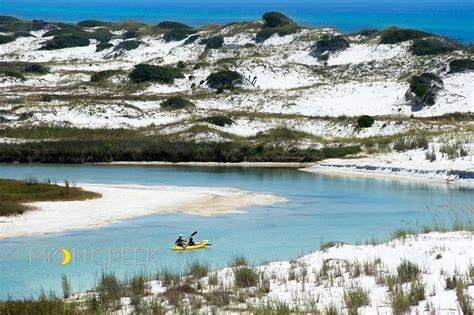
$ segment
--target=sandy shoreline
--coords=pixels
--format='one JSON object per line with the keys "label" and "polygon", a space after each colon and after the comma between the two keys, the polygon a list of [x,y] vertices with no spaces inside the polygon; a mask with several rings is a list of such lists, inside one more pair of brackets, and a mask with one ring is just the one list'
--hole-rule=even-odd
{"label": "sandy shoreline", "polygon": [[102,193],[102,198],[82,201],[48,202],[31,203],[36,209],[19,216],[0,218],[0,239],[23,236],[27,236],[72,230],[98,227],[119,222],[128,219],[140,216],[177,212],[195,215],[207,216],[228,213],[242,212],[244,208],[269,205],[279,202],[285,202],[286,199],[267,193],[252,192],[229,188],[223,188],[162,186],[120,185],[101,185],[86,184],[78,186],[86,190]]}
{"label": "sandy shoreline", "polygon": [[474,181],[458,180],[448,180],[423,176],[408,175],[404,175],[365,170],[347,169],[333,167],[327,166],[319,166],[317,165],[312,167],[299,169],[299,170],[316,174],[320,174],[334,176],[342,176],[353,177],[370,178],[386,180],[393,180],[408,181],[438,185],[451,185],[461,187],[465,187],[474,188]]}
{"label": "sandy shoreline", "polygon": [[254,167],[277,168],[300,168],[314,166],[316,162],[253,162],[178,162],[156,161],[137,161],[115,161],[117,162],[95,163],[92,164],[105,165],[126,165],[149,166],[190,166],[209,167],[213,167],[217,166],[222,167]]}

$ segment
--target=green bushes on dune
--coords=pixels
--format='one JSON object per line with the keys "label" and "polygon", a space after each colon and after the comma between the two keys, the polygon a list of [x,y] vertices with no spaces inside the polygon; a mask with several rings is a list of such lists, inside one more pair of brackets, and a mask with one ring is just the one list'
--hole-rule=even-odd
{"label": "green bushes on dune", "polygon": [[125,40],[117,45],[114,49],[114,51],[122,50],[129,51],[138,48],[142,43],[141,41],[133,40]]}
{"label": "green bushes on dune", "polygon": [[468,70],[474,70],[474,60],[472,59],[455,59],[457,60],[452,60],[449,64],[450,71],[451,73],[455,73],[462,72]]}
{"label": "green bushes on dune", "polygon": [[428,38],[426,39],[415,39],[410,49],[413,54],[420,56],[431,55],[435,55],[442,54],[461,49],[462,46],[458,43],[452,40],[447,39],[435,38]]}
{"label": "green bushes on dune", "polygon": [[274,34],[278,34],[279,36],[283,36],[295,33],[300,29],[293,20],[286,16],[278,12],[266,12],[262,17],[264,24],[262,28],[256,35],[256,42],[263,42]]}
{"label": "green bushes on dune", "polygon": [[99,52],[113,47],[113,44],[106,42],[102,42],[96,45],[96,52]]}
{"label": "green bushes on dune", "polygon": [[6,35],[0,35],[0,44],[5,44],[11,42],[12,42],[16,39],[15,38],[14,36]]}
{"label": "green bushes on dune", "polygon": [[103,81],[113,76],[119,72],[118,70],[105,70],[103,71],[97,72],[91,75],[90,81],[95,83]]}
{"label": "green bushes on dune", "polygon": [[194,103],[182,97],[178,96],[174,96],[169,98],[161,103],[160,107],[163,109],[170,110],[177,110],[187,108],[195,107]]}
{"label": "green bushes on dune", "polygon": [[376,120],[372,117],[368,115],[363,115],[359,117],[357,121],[357,126],[360,128],[367,128],[372,126],[375,121]]}
{"label": "green bushes on dune", "polygon": [[432,36],[432,34],[425,32],[416,30],[408,29],[402,29],[395,27],[391,27],[382,31],[380,42],[382,44],[396,44],[401,42],[423,38],[428,36]]}
{"label": "green bushes on dune", "polygon": [[130,72],[129,77],[134,83],[147,82],[149,81],[170,84],[173,83],[175,79],[180,78],[184,78],[183,74],[180,69],[171,67],[163,66],[157,66],[145,64],[140,64],[135,66],[131,73]]}
{"label": "green bushes on dune", "polygon": [[78,26],[83,27],[106,27],[111,25],[112,24],[111,22],[107,22],[96,20],[85,20],[77,23]]}
{"label": "green bushes on dune", "polygon": [[89,46],[90,42],[89,38],[76,35],[58,35],[47,41],[39,50],[53,50],[65,48],[76,47],[80,47]]}
{"label": "green bushes on dune", "polygon": [[200,45],[201,44],[207,45],[205,47],[205,49],[221,49],[224,43],[224,39],[222,35],[217,35],[219,36],[216,36],[204,39],[200,41]]}
{"label": "green bushes on dune", "polygon": [[50,69],[47,67],[43,66],[39,64],[27,64],[24,69],[25,72],[27,72],[39,74],[45,74],[49,73]]}
{"label": "green bushes on dune", "polygon": [[243,78],[241,74],[235,71],[227,70],[223,70],[216,72],[209,75],[206,80],[207,84],[210,88],[219,89],[232,89],[237,86],[243,83]]}

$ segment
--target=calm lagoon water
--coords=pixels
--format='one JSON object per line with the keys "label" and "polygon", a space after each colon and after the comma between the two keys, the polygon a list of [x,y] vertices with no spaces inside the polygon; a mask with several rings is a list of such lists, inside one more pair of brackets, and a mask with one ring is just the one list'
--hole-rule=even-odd
{"label": "calm lagoon water", "polygon": [[290,16],[299,23],[308,26],[329,26],[336,27],[345,32],[350,32],[370,27],[381,28],[392,25],[414,28],[449,36],[465,42],[474,41],[474,0],[390,0],[386,1],[366,0],[242,0],[238,1],[218,0],[113,0],[0,0],[0,14],[11,15],[29,19],[61,20],[74,22],[87,19],[119,21],[130,19],[136,19],[148,22],[155,22],[163,20],[178,20],[195,26],[213,23],[224,23],[257,19],[265,12],[271,10],[281,11]]}
{"label": "calm lagoon water", "polygon": [[[95,276],[103,270],[113,270],[119,275],[131,274],[139,268],[153,272],[164,266],[185,267],[188,263],[198,259],[209,262],[214,269],[224,265],[235,255],[243,254],[253,262],[288,259],[319,249],[319,245],[324,241],[337,240],[349,243],[375,238],[386,239],[397,227],[411,227],[432,223],[435,217],[448,221],[452,214],[446,207],[467,209],[474,205],[473,190],[445,186],[387,180],[363,179],[322,176],[289,169],[190,167],[115,166],[15,165],[0,165],[0,178],[67,180],[80,183],[134,184],[233,187],[246,190],[270,192],[288,198],[288,202],[270,206],[247,209],[246,213],[204,217],[176,214],[146,216],[101,228],[29,237],[0,240],[0,298],[36,295],[40,289],[60,289],[60,273],[66,273],[76,290],[85,290],[93,285]],[[50,249],[64,248],[86,250],[90,253],[97,248],[156,249],[155,262],[145,266],[114,264],[110,267],[80,261],[64,266],[45,264],[39,258],[29,262],[30,249],[37,253],[45,248]],[[170,245],[178,233],[189,233],[198,229],[197,239],[209,239],[213,246],[204,250],[177,253],[170,250]]]}

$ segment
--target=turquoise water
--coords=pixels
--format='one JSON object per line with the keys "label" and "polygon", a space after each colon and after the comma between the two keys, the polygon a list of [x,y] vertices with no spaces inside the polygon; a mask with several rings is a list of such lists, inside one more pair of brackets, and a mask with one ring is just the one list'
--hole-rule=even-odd
{"label": "turquoise water", "polygon": [[[88,183],[141,184],[163,184],[167,185],[233,187],[247,190],[272,192],[276,195],[286,197],[290,202],[263,207],[251,208],[244,214],[228,214],[211,217],[203,217],[178,214],[148,216],[129,220],[102,228],[0,240],[0,298],[37,295],[41,287],[47,290],[60,288],[60,275],[65,272],[72,283],[74,290],[84,290],[93,286],[95,275],[103,270],[114,270],[119,275],[129,274],[141,268],[153,272],[164,266],[185,267],[188,263],[198,259],[208,261],[214,269],[224,265],[235,255],[244,254],[252,262],[289,259],[318,249],[323,241],[336,240],[352,243],[373,238],[385,239],[396,227],[411,227],[432,223],[435,216],[447,219],[453,213],[444,207],[465,208],[474,206],[474,195],[472,190],[458,188],[388,180],[362,179],[322,176],[289,169],[264,169],[175,167],[28,165],[0,165],[0,178],[68,180],[72,182]],[[120,263],[109,266],[77,261],[64,267],[34,259],[30,262],[30,249],[37,253],[44,248],[53,249],[62,248],[86,250],[90,252],[97,248],[157,249],[156,261],[144,266],[127,265]],[[185,234],[198,229],[197,239],[209,239],[213,245],[209,249],[176,253],[168,248],[179,232]]]}
{"label": "turquoise water", "polygon": [[124,0],[7,0],[0,0],[0,13],[30,19],[60,20],[73,22],[86,19],[94,19],[118,21],[130,19],[136,19],[148,22],[155,22],[163,20],[177,20],[194,25],[198,25],[258,19],[265,11],[274,10],[284,12],[301,24],[309,26],[334,26],[345,32],[350,32],[370,27],[381,28],[392,25],[414,28],[449,36],[465,42],[474,41],[474,0],[398,0],[386,1],[364,0],[242,0],[238,1],[218,0],[138,0],[134,1]]}

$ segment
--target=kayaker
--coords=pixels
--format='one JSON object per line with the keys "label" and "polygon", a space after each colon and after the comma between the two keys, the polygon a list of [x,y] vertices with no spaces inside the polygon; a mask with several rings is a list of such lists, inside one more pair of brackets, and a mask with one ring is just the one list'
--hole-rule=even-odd
{"label": "kayaker", "polygon": [[179,234],[179,236],[177,240],[175,241],[175,245],[178,246],[185,246],[185,240],[183,239],[183,235],[181,234]]}
{"label": "kayaker", "polygon": [[194,246],[195,244],[195,242],[194,242],[192,237],[191,237],[188,242],[187,246]]}

